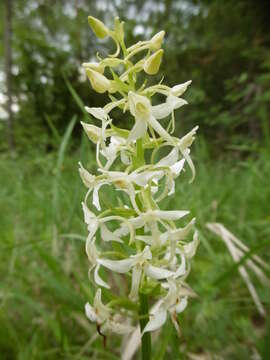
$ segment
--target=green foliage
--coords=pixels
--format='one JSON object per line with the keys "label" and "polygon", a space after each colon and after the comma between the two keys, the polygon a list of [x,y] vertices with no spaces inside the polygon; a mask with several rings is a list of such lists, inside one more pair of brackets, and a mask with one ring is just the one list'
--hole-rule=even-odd
{"label": "green foliage", "polygon": [[[62,141],[66,149],[45,155],[35,153],[13,160],[1,156],[0,167],[1,208],[0,277],[1,308],[0,313],[0,346],[2,359],[57,359],[61,358],[78,359],[96,358],[109,359],[119,358],[120,338],[114,336],[107,338],[107,345],[104,349],[102,339],[97,333],[94,325],[87,321],[83,313],[84,302],[93,300],[93,291],[87,276],[88,263],[84,251],[85,230],[80,203],[84,193],[75,167],[84,154],[84,163],[94,164],[94,154],[87,148],[88,142],[82,138],[80,147],[72,156],[68,146],[68,133],[73,125],[72,121]],[[187,353],[218,354],[227,359],[247,359],[255,347],[262,354],[268,351],[262,336],[265,325],[263,319],[259,317],[247,289],[223,243],[206,229],[205,223],[209,221],[222,222],[251,248],[252,252],[263,256],[269,262],[269,203],[270,195],[268,181],[270,175],[269,154],[262,150],[256,161],[235,162],[231,161],[217,163],[210,161],[201,144],[196,151],[198,173],[194,185],[189,185],[183,180],[178,188],[175,197],[164,200],[170,208],[190,208],[197,217],[201,241],[197,257],[188,281],[199,297],[190,300],[189,309],[179,317],[183,334],[179,340],[169,322],[153,344],[153,359],[187,359]],[[255,284],[266,307],[269,308],[269,290]],[[58,191],[58,212],[56,218],[54,208],[54,191]],[[124,283],[115,277],[115,284],[120,290]],[[59,186],[55,187],[56,178]]]}

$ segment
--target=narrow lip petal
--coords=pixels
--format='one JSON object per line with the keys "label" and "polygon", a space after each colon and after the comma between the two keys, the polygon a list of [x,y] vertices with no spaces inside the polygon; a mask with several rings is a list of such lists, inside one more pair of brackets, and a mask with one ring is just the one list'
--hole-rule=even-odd
{"label": "narrow lip petal", "polygon": [[146,275],[154,279],[159,280],[163,279],[168,278],[174,275],[174,272],[171,271],[163,268],[156,267],[152,265],[146,265],[144,268]]}
{"label": "narrow lip petal", "polygon": [[178,158],[179,152],[177,148],[178,147],[174,147],[169,154],[160,160],[156,165],[159,166],[172,166],[177,162]]}
{"label": "narrow lip petal", "polygon": [[131,142],[136,140],[139,138],[140,138],[144,137],[147,131],[147,123],[143,120],[136,120],[135,124],[131,130],[128,137],[127,142]]}
{"label": "narrow lip petal", "polygon": [[149,321],[146,325],[143,331],[142,336],[145,332],[154,331],[158,329],[163,326],[166,321],[167,317],[167,312],[161,305],[158,310],[153,314],[150,314],[150,319]]}
{"label": "narrow lip petal", "polygon": [[95,269],[94,274],[94,280],[96,284],[100,286],[105,288],[110,289],[110,285],[108,284],[100,277],[98,272],[100,268],[100,265],[98,264]]}
{"label": "narrow lip petal", "polygon": [[109,269],[118,273],[127,273],[131,268],[134,262],[134,259],[130,258],[126,259],[120,260],[100,259],[97,259],[97,262],[101,265]]}
{"label": "narrow lip petal", "polygon": [[189,214],[191,212],[184,210],[171,210],[167,211],[159,210],[153,210],[152,212],[158,217],[164,220],[177,220]]}

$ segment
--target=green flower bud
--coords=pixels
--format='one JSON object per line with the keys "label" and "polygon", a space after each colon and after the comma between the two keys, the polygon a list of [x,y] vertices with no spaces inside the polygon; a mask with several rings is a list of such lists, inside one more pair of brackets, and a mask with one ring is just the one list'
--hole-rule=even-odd
{"label": "green flower bud", "polygon": [[109,29],[105,26],[103,22],[99,20],[94,17],[90,16],[88,16],[88,22],[93,31],[97,37],[102,39],[109,35]]}
{"label": "green flower bud", "polygon": [[165,31],[161,31],[159,32],[155,35],[154,35],[150,41],[150,46],[151,50],[156,50],[160,49],[161,45],[162,45],[163,39],[165,35]]}
{"label": "green flower bud", "polygon": [[147,74],[152,75],[156,74],[159,70],[163,55],[164,50],[160,49],[153,54],[145,61],[144,66],[144,70]]}
{"label": "green flower bud", "polygon": [[86,73],[90,81],[92,87],[95,91],[99,93],[103,93],[109,90],[111,85],[111,82],[105,76],[100,73],[89,68],[87,68],[86,71]]}
{"label": "green flower bud", "polygon": [[82,66],[86,69],[91,69],[102,74],[104,73],[104,65],[100,63],[92,62],[88,62],[90,63],[83,63]]}

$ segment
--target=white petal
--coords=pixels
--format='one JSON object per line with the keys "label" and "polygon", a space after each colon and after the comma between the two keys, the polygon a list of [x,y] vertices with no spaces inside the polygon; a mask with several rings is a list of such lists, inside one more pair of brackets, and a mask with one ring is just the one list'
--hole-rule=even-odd
{"label": "white petal", "polygon": [[177,162],[178,158],[178,153],[179,153],[177,148],[175,146],[170,153],[165,157],[159,161],[156,165],[159,166],[171,166],[175,164]]}
{"label": "white petal", "polygon": [[141,236],[137,235],[136,238],[138,240],[142,241],[147,244],[150,245],[152,245],[153,239],[153,237],[152,236],[142,235]]}
{"label": "white petal", "polygon": [[84,215],[84,219],[85,223],[89,225],[90,224],[94,221],[97,221],[96,217],[94,213],[90,211],[86,204],[83,202],[81,202]]}
{"label": "white petal", "polygon": [[156,119],[154,116],[150,116],[148,120],[149,123],[152,127],[163,139],[168,141],[169,143],[173,143],[173,139],[172,138],[169,134],[160,124]]}
{"label": "white petal", "polygon": [[155,311],[155,314],[150,315],[150,319],[148,323],[146,325],[143,331],[143,335],[145,332],[154,331],[158,329],[163,326],[163,325],[166,321],[167,315],[167,311],[162,308],[162,305],[156,313]]}
{"label": "white petal", "polygon": [[191,170],[192,174],[192,179],[191,177],[190,183],[193,182],[196,173],[194,165],[190,156],[189,155],[190,152],[189,149],[185,149],[187,150],[182,151],[183,156],[187,162]]}
{"label": "white petal", "polygon": [[188,303],[187,298],[187,297],[183,298],[182,298],[179,304],[174,307],[176,308],[174,308],[177,314],[178,314],[184,311],[187,306]]}
{"label": "white petal", "polygon": [[179,175],[183,168],[184,167],[185,159],[183,159],[175,163],[170,168],[174,176],[177,177]]}
{"label": "white petal", "polygon": [[185,227],[176,229],[177,230],[172,230],[169,235],[169,238],[174,241],[176,241],[183,240],[190,231],[194,225],[195,223],[195,218],[193,218]]}
{"label": "white petal", "polygon": [[83,167],[81,163],[79,163],[79,173],[82,180],[85,186],[89,188],[89,189],[93,187],[95,180],[95,176],[91,174]]}
{"label": "white petal", "polygon": [[191,258],[195,255],[197,248],[199,244],[198,233],[196,230],[193,237],[193,241],[184,246],[184,252],[187,258]]}
{"label": "white petal", "polygon": [[85,110],[89,113],[96,118],[100,120],[106,120],[108,116],[106,111],[102,108],[98,107],[85,107]]}
{"label": "white petal", "polygon": [[92,240],[92,235],[88,236],[86,241],[85,250],[87,254],[89,260],[91,264],[96,265],[96,263],[99,253],[96,248],[95,244],[95,240],[96,239]]}
{"label": "white petal", "polygon": [[170,115],[173,109],[171,106],[169,106],[167,102],[163,103],[158,105],[152,106],[152,112],[153,116],[157,119],[162,119]]}
{"label": "white petal", "polygon": [[123,151],[121,151],[120,154],[121,160],[124,165],[128,165],[130,164],[130,160],[127,154],[127,152]]}
{"label": "white petal", "polygon": [[98,272],[100,268],[100,265],[97,265],[94,272],[94,280],[96,284],[102,287],[104,287],[108,289],[110,288],[110,285],[108,284],[104,281],[103,280],[99,275]]}
{"label": "white petal", "polygon": [[166,220],[176,220],[181,218],[189,214],[189,211],[184,211],[178,210],[180,211],[175,210],[169,211],[155,210],[151,213],[154,213],[158,219],[159,218]]}
{"label": "white petal", "polygon": [[185,100],[172,95],[169,95],[166,100],[168,104],[172,109],[173,110],[177,109],[187,104],[187,101]]}
{"label": "white petal", "polygon": [[141,186],[145,186],[148,184],[149,180],[155,176],[159,175],[160,172],[150,171],[149,172],[145,171],[146,172],[136,173],[131,173],[129,176],[130,179],[138,185]]}
{"label": "white petal", "polygon": [[175,273],[174,276],[175,279],[179,277],[184,275],[186,272],[186,264],[185,257],[182,253],[181,256],[181,264]]}
{"label": "white petal", "polygon": [[137,140],[139,138],[140,138],[144,137],[147,131],[147,122],[143,120],[136,120],[135,124],[131,130],[128,137],[127,142],[129,142]]}
{"label": "white petal", "polygon": [[111,309],[107,306],[102,303],[101,296],[101,290],[102,289],[98,288],[94,299],[94,308],[96,309],[96,313],[98,317],[99,322],[102,322],[109,318],[111,311]]}
{"label": "white petal", "polygon": [[101,209],[99,199],[99,195],[98,193],[99,189],[102,185],[101,184],[96,186],[95,185],[93,192],[93,204],[96,208],[97,210],[101,211]]}
{"label": "white petal", "polygon": [[186,82],[185,83],[176,85],[171,89],[171,93],[176,96],[180,96],[185,92],[187,88],[191,83],[192,81],[190,80]]}
{"label": "white petal", "polygon": [[173,272],[166,269],[161,268],[150,265],[146,265],[144,269],[147,276],[148,276],[154,279],[158,280],[167,278],[175,274]]}
{"label": "white petal", "polygon": [[97,321],[97,316],[93,307],[87,302],[85,305],[85,313],[87,317],[90,321],[95,322]]}
{"label": "white petal", "polygon": [[131,268],[134,262],[134,259],[130,258],[132,259],[128,258],[130,259],[116,260],[102,259],[98,259],[97,262],[107,268],[118,273],[124,273],[128,272]]}
{"label": "white petal", "polygon": [[122,243],[123,241],[119,238],[121,237],[116,236],[114,233],[109,230],[105,224],[100,224],[101,236],[101,238],[105,241],[114,241]]}

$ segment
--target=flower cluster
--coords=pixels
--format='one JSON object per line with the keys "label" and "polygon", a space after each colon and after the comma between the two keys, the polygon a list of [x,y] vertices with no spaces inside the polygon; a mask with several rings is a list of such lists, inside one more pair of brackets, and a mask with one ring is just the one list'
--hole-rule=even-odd
{"label": "flower cluster", "polygon": [[[90,264],[89,274],[98,288],[92,305],[87,303],[85,308],[87,317],[98,326],[100,333],[105,334],[110,331],[120,334],[125,334],[132,330],[136,316],[139,294],[144,293],[155,303],[150,312],[150,317],[143,332],[153,331],[163,326],[169,313],[178,332],[177,314],[183,311],[192,292],[185,281],[190,269],[190,259],[194,256],[198,243],[198,236],[194,226],[194,218],[179,227],[178,222],[190,213],[186,210],[161,210],[159,204],[161,200],[175,193],[175,181],[184,171],[186,164],[192,171],[191,181],[196,174],[190,155],[190,147],[193,142],[197,127],[180,139],[172,135],[174,128],[174,111],[188,103],[181,97],[190,84],[191,80],[171,88],[161,83],[147,87],[147,82],[141,79],[158,73],[163,54],[161,47],[165,32],[161,31],[147,41],[140,41],[127,49],[124,40],[124,24],[116,17],[113,31],[109,29],[99,20],[90,16],[89,23],[96,36],[100,38],[111,37],[116,45],[116,52],[104,59],[97,54],[98,62],[89,62],[83,64],[92,87],[98,93],[107,93],[111,101],[102,108],[86,107],[86,111],[99,122],[100,126],[84,123],[82,125],[89,139],[96,144],[96,159],[98,166],[98,175],[93,175],[80,164],[79,172],[83,182],[88,190],[83,204],[84,219],[89,231],[86,243],[86,251]],[[123,287],[128,286],[128,295],[124,298],[112,293],[110,272],[125,274]],[[118,205],[104,209],[99,198],[99,193],[104,186],[113,188],[118,200]],[[127,120],[127,128],[123,129],[114,125],[110,114],[117,109],[124,113]],[[102,289],[110,289],[111,295],[109,304],[102,304]],[[154,97],[165,99],[161,104],[153,105]],[[168,117],[168,125],[166,128],[158,121]]]}

